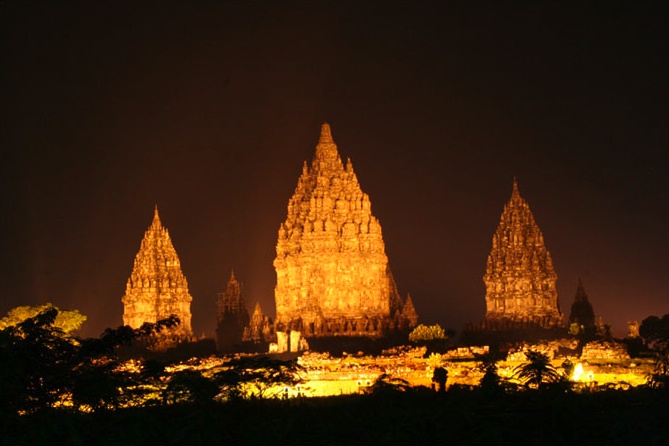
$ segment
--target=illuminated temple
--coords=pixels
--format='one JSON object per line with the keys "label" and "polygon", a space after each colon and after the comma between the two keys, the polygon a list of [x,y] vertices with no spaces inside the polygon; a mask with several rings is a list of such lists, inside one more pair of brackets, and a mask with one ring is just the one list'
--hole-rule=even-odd
{"label": "illuminated temple", "polygon": [[323,124],[315,155],[309,167],[305,162],[293,196],[289,201],[286,220],[280,225],[274,263],[277,276],[275,292],[277,331],[297,330],[307,337],[351,336],[380,337],[394,329],[405,330],[417,325],[417,315],[410,296],[403,298],[399,293],[389,267],[379,221],[372,215],[369,197],[361,189],[350,159],[343,165],[328,124]]}
{"label": "illuminated temple", "polygon": [[173,314],[179,317],[181,324],[170,332],[172,336],[180,338],[187,338],[192,335],[190,306],[192,298],[189,293],[187,280],[182,272],[179,259],[168,232],[162,225],[156,206],[153,221],[142,239],[139,251],[135,258],[132,272],[127,282],[125,294],[121,300],[124,306],[123,323],[137,329],[145,322],[154,323],[159,320],[167,318]]}
{"label": "illuminated temple", "polygon": [[554,270],[550,254],[546,248],[541,231],[537,225],[527,202],[521,196],[515,179],[511,198],[504,208],[499,225],[492,239],[492,249],[488,258],[486,272],[483,279],[486,287],[486,310],[485,322],[489,328],[497,326],[520,324],[534,324],[544,328],[550,328],[562,325],[563,321],[559,307],[556,286],[557,276]]}

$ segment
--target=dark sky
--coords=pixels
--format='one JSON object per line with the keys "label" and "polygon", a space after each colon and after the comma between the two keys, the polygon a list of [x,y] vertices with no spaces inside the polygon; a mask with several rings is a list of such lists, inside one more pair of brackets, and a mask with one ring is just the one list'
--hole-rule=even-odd
{"label": "dark sky", "polygon": [[312,160],[321,122],[328,121],[343,159],[349,156],[382,227],[386,250],[401,293],[411,293],[422,321],[460,330],[464,322],[482,319],[485,312],[483,276],[493,234],[516,177],[544,235],[556,269],[562,311],[568,315],[580,276],[597,315],[613,325],[614,333],[625,334],[627,321],[669,311],[669,2],[449,2],[440,7],[431,2],[374,2],[372,6],[351,2],[168,2],[0,3],[2,196],[0,314],[17,305],[51,303],[88,315],[83,334],[91,337],[122,322],[121,299],[141,240],[152,219],[154,203],[171,235],[190,285],[194,330],[212,335],[215,327],[215,293],[224,289],[232,267],[245,286],[248,308],[257,301],[273,316],[274,260],[277,232],[305,160]]}

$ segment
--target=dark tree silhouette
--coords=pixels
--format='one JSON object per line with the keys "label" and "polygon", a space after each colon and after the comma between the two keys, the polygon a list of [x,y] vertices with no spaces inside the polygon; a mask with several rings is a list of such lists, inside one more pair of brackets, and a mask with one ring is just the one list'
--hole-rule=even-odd
{"label": "dark tree silhouette", "polygon": [[410,392],[412,388],[408,381],[383,373],[375,381],[373,385],[368,388],[367,393],[378,396],[384,396],[394,394]]}
{"label": "dark tree silhouette", "polygon": [[669,314],[665,314],[660,318],[656,316],[650,316],[643,320],[640,329],[640,334],[654,355],[654,369],[649,378],[650,385],[654,387],[669,389]]}
{"label": "dark tree silhouette", "polygon": [[514,371],[514,377],[522,382],[527,388],[540,388],[542,384],[549,383],[558,382],[561,378],[560,374],[551,364],[548,356],[540,352],[530,351],[525,353],[529,362],[517,366]]}
{"label": "dark tree silhouette", "polygon": [[303,382],[302,373],[304,369],[294,361],[285,361],[264,357],[248,357],[229,362],[223,370],[214,374],[213,380],[219,386],[222,393],[228,398],[243,398],[247,396],[247,392],[251,392],[253,396],[262,399],[268,397],[279,396],[269,393],[278,387],[295,387]]}
{"label": "dark tree silhouette", "polygon": [[446,392],[446,384],[448,376],[448,372],[445,368],[441,367],[435,367],[432,378],[432,382],[436,387],[436,392],[442,394]]}
{"label": "dark tree silhouette", "polygon": [[119,388],[123,386],[133,387],[128,381],[136,377],[118,370],[119,362],[115,355],[117,348],[179,323],[178,317],[174,316],[154,324],[145,324],[137,330],[127,326],[106,330],[99,339],[79,339],[68,335],[54,323],[59,309],[51,307],[33,317],[29,318],[18,324],[10,326],[0,331],[0,359],[3,378],[0,382],[0,397],[3,407],[3,414],[31,413],[60,405],[71,395],[75,407],[88,407],[93,410],[118,407],[121,395]]}
{"label": "dark tree silhouette", "polygon": [[27,413],[38,411],[54,405],[61,399],[63,389],[70,389],[72,370],[78,363],[78,351],[81,345],[74,339],[66,336],[61,329],[53,325],[58,313],[57,309],[52,307],[16,325],[7,327],[0,332],[0,358],[2,370],[2,378],[0,382],[0,398],[2,402],[4,414]]}
{"label": "dark tree silhouette", "polygon": [[214,381],[203,376],[202,373],[196,370],[182,370],[172,375],[166,388],[163,392],[163,399],[166,404],[183,403],[208,404],[213,402],[214,398],[219,392],[220,388]]}

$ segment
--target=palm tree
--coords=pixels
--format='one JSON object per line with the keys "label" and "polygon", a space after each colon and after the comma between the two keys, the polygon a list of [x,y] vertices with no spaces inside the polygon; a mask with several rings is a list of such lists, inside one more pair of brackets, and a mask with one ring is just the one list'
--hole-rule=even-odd
{"label": "palm tree", "polygon": [[493,353],[481,354],[475,354],[474,355],[477,360],[481,362],[477,367],[478,370],[484,372],[484,374],[479,383],[479,388],[486,394],[490,396],[496,395],[504,392],[504,384],[503,380],[499,375],[497,364],[498,358]]}
{"label": "palm tree", "polygon": [[558,382],[561,378],[560,374],[551,364],[548,356],[540,352],[530,351],[525,353],[529,362],[517,366],[514,370],[514,377],[522,382],[527,388],[540,388],[543,383],[549,383]]}

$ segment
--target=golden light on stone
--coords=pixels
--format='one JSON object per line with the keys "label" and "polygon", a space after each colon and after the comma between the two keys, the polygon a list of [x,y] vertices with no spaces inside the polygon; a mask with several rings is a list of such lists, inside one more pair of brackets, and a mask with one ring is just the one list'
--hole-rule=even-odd
{"label": "golden light on stone", "polygon": [[280,225],[274,263],[277,275],[275,294],[277,331],[299,330],[307,337],[336,336],[356,336],[379,337],[393,329],[406,329],[417,325],[417,315],[410,297],[404,298],[399,294],[388,264],[380,223],[372,214],[370,198],[361,189],[350,158],[344,167],[328,125],[323,123],[315,155],[309,167],[305,161],[296,189],[288,204],[286,221]]}
{"label": "golden light on stone", "polygon": [[499,225],[493,237],[491,253],[488,258],[486,272],[483,279],[486,287],[486,322],[532,323],[548,328],[563,324],[563,319],[558,304],[556,285],[557,278],[549,251],[545,247],[543,235],[535,221],[528,204],[520,195],[517,183],[514,178],[511,200],[505,205]]}
{"label": "golden light on stone", "polygon": [[132,272],[127,282],[125,294],[121,300],[124,306],[123,323],[137,329],[145,322],[154,323],[173,314],[179,317],[181,324],[170,333],[179,337],[192,337],[190,305],[193,297],[189,294],[187,279],[182,272],[179,259],[171,240],[167,229],[162,226],[156,206],[152,223],[145,233],[138,252],[135,258]]}

